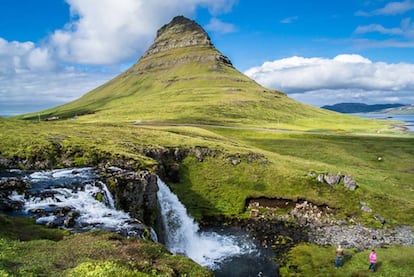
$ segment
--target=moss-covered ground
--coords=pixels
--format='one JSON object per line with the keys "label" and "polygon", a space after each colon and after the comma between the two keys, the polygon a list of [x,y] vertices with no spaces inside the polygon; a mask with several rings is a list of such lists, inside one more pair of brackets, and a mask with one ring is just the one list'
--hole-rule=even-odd
{"label": "moss-covered ground", "polygon": [[127,239],[115,234],[104,232],[91,232],[80,234],[70,234],[66,231],[46,228],[35,224],[33,220],[17,218],[10,218],[0,213],[0,276],[105,276],[109,277],[118,276],[212,276],[211,272],[183,256],[170,254],[163,245],[136,239]]}

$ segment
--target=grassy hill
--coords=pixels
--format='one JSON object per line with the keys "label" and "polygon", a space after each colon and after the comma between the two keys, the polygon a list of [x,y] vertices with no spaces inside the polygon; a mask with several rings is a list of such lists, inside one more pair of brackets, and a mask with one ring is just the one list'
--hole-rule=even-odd
{"label": "grassy hill", "polygon": [[384,124],[354,117],[349,117],[303,104],[293,100],[280,92],[264,88],[234,68],[229,60],[216,49],[203,29],[195,22],[182,17],[176,17],[173,21],[160,29],[154,43],[135,65],[112,80],[86,94],[73,102],[38,113],[24,115],[17,118],[38,120],[39,116],[43,119],[54,117],[62,119],[75,117],[82,122],[157,122],[259,127],[264,128],[282,128],[308,130],[329,130],[374,132],[388,128]]}

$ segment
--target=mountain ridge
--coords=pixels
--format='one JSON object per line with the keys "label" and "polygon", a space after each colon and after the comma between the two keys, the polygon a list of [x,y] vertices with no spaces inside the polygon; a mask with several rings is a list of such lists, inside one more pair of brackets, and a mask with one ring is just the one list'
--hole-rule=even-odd
{"label": "mountain ridge", "polygon": [[339,103],[332,105],[327,105],[320,107],[324,109],[325,109],[342,113],[357,113],[374,112],[378,112],[386,109],[397,108],[405,106],[404,104],[398,104],[400,103],[392,104],[371,104],[347,102],[343,102],[345,103]]}

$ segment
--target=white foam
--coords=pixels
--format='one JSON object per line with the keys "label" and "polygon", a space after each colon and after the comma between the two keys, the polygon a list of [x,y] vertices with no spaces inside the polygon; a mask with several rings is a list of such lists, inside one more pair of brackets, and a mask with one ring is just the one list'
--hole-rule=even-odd
{"label": "white foam", "polygon": [[91,170],[91,168],[74,168],[58,169],[46,171],[41,171],[32,173],[29,177],[32,182],[40,181],[44,180],[57,179],[74,178],[74,177],[86,179],[91,178],[94,176]]}
{"label": "white foam", "polygon": [[[125,212],[113,209],[113,199],[108,207],[104,202],[99,201],[95,198],[95,194],[108,192],[105,185],[102,182],[101,184],[106,190],[102,190],[98,187],[91,184],[86,184],[82,190],[74,190],[66,188],[57,188],[43,190],[54,194],[54,196],[45,198],[33,197],[26,202],[24,207],[26,212],[37,209],[48,209],[51,205],[54,207],[70,207],[80,213],[80,216],[75,220],[82,226],[91,225],[113,230],[118,230],[127,221],[132,221],[131,217]],[[51,217],[45,217],[41,219],[42,223],[56,219]]]}

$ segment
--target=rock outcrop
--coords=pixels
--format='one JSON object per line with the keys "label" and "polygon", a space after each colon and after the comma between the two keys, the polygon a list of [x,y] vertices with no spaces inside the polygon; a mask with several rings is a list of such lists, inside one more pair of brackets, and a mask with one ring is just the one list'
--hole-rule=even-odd
{"label": "rock outcrop", "polygon": [[[344,186],[345,187],[352,191],[356,190],[358,187],[356,180],[352,177],[348,175],[337,174],[327,173],[322,173],[317,175],[316,180],[321,183],[325,183],[331,185],[331,186],[335,186],[341,183],[342,182]],[[315,176],[315,173],[311,172],[313,173],[310,173],[311,176]]]}
{"label": "rock outcrop", "polygon": [[154,226],[158,213],[158,202],[157,193],[158,189],[157,180],[157,176],[147,171],[143,171],[137,172],[118,169],[109,169],[101,173],[103,179],[114,196],[116,207],[117,208],[129,213],[131,217],[139,220],[149,226]]}
{"label": "rock outcrop", "polygon": [[177,48],[192,46],[196,45],[201,46],[212,47],[213,45],[208,35],[201,26],[194,21],[184,17],[185,16],[177,16],[169,23],[160,28],[157,32],[157,35],[155,41],[142,57],[145,57],[157,53]]}

